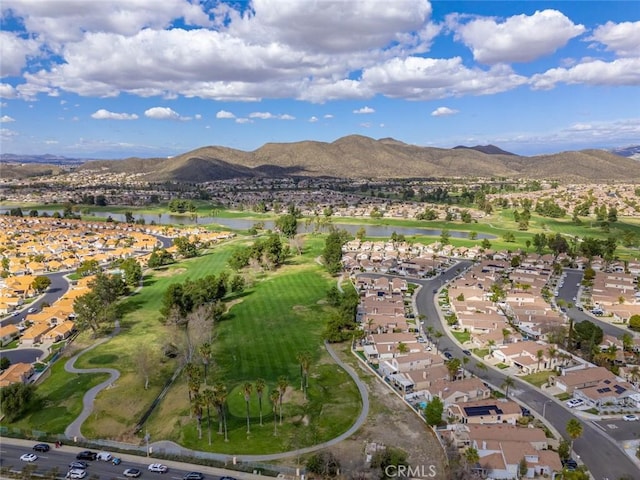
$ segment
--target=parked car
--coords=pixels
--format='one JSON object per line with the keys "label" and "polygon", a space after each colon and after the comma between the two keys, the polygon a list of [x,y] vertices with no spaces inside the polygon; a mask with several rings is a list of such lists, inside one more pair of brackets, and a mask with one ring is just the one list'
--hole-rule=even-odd
{"label": "parked car", "polygon": [[38,458],[38,456],[36,454],[32,453],[27,453],[20,456],[20,458],[21,461],[29,462],[33,462],[37,460]]}
{"label": "parked car", "polygon": [[72,479],[83,479],[87,474],[86,470],[82,469],[71,469],[67,474],[67,478]]}
{"label": "parked car", "polygon": [[28,309],[27,312],[27,313],[32,314],[30,313],[35,313],[37,309],[33,307],[32,307]]}
{"label": "parked car", "polygon": [[80,452],[76,455],[76,459],[79,460],[96,460],[97,454],[96,452],[86,450]]}
{"label": "parked car", "polygon": [[566,402],[567,407],[572,408],[584,405],[584,404],[583,400],[573,398],[575,399],[571,399]]}
{"label": "parked car", "polygon": [[449,360],[453,358],[453,356],[450,352],[446,351],[443,354],[445,357],[446,358]]}
{"label": "parked car", "polygon": [[74,461],[69,464],[69,468],[72,469],[81,469],[83,470],[88,468],[88,466],[87,462],[81,461]]}
{"label": "parked car", "polygon": [[39,443],[33,446],[33,450],[37,452],[47,452],[50,450],[50,446],[48,444],[44,443]]}
{"label": "parked car", "polygon": [[138,469],[136,468],[128,468],[123,472],[123,476],[130,478],[136,478],[140,476],[142,472]]}
{"label": "parked car", "polygon": [[156,463],[148,465],[148,469],[149,471],[159,473],[165,473],[168,471],[168,467],[165,465],[157,463]]}
{"label": "parked car", "polygon": [[577,462],[574,459],[570,458],[562,461],[562,464],[565,469],[569,471],[575,471],[578,466]]}
{"label": "parked car", "polygon": [[189,472],[183,476],[183,480],[202,480],[204,479],[204,475],[202,473],[198,472]]}
{"label": "parked car", "polygon": [[462,353],[468,356],[471,356],[472,354],[473,353],[469,350],[462,350]]}
{"label": "parked car", "polygon": [[113,457],[111,461],[113,465],[118,465],[122,462],[121,458],[117,457]]}
{"label": "parked car", "polygon": [[623,420],[626,421],[638,421],[639,419],[640,418],[636,415],[632,414],[628,414],[628,415],[623,416]]}

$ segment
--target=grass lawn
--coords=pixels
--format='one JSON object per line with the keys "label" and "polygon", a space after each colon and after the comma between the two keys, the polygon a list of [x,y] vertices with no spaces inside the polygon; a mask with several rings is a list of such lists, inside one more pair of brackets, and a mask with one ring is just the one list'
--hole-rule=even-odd
{"label": "grass lawn", "polygon": [[570,399],[571,397],[572,399],[572,395],[568,393],[561,393],[554,396],[559,399],[561,401],[565,401]]}
{"label": "grass lawn", "polygon": [[483,358],[490,353],[490,349],[482,349],[477,348],[472,350],[472,352],[477,356],[481,358]]}
{"label": "grass lawn", "polygon": [[36,391],[37,396],[26,415],[15,422],[8,424],[3,421],[1,425],[21,429],[26,433],[32,430],[56,434],[62,434],[67,426],[78,416],[82,409],[82,398],[87,390],[107,379],[108,374],[71,374],[64,371],[64,361],[58,361],[52,367],[50,377],[39,386]]}
{"label": "grass lawn", "polygon": [[547,382],[549,377],[554,373],[550,371],[542,371],[536,373],[520,377],[521,378],[531,384],[535,386],[540,387]]}
{"label": "grass lawn", "polygon": [[468,341],[470,341],[470,332],[462,331],[464,332],[456,331],[452,331],[452,335],[456,338],[456,340],[462,344],[463,344]]}
{"label": "grass lawn", "polygon": [[509,366],[503,363],[499,363],[495,366],[500,369],[505,369],[509,368]]}
{"label": "grass lawn", "polygon": [[[311,236],[306,240],[303,255],[293,257],[278,272],[269,272],[261,279],[230,304],[231,308],[216,327],[214,368],[210,369],[208,385],[221,380],[227,388],[229,442],[220,441],[216,426],[212,445],[208,446],[206,413],[203,422],[203,438],[198,438],[196,420],[190,416],[186,378],[179,377],[146,424],[152,440],[171,439],[187,447],[229,453],[251,453],[274,452],[310,445],[332,438],[345,431],[353,422],[361,408],[358,391],[348,375],[334,364],[321,343],[327,313],[323,306],[326,292],[335,279],[330,279],[315,261],[324,246],[324,236]],[[113,386],[100,393],[95,401],[93,413],[83,425],[83,434],[89,438],[107,438],[138,443],[140,437],[132,429],[177,367],[177,360],[163,359],[158,352],[156,367],[151,376],[149,390],[143,390],[144,380],[137,366],[137,355],[143,346],[151,346],[157,353],[166,342],[179,342],[179,332],[163,325],[159,312],[163,293],[169,284],[222,272],[235,245],[225,244],[215,248],[212,253],[145,274],[143,289],[123,301],[124,314],[120,334],[80,357],[76,363],[79,368],[112,367],[121,371],[121,377]],[[63,371],[63,360],[55,365],[51,375],[38,390],[47,401],[48,408],[32,412],[14,426],[25,428],[37,425],[39,429],[52,433],[61,433],[79,411],[81,397],[89,386],[103,380],[105,376],[78,375],[70,376]],[[241,390],[243,382],[252,382],[263,377],[268,387],[262,400],[263,426],[259,426],[260,412],[255,390],[250,402],[251,435],[246,434],[246,405]],[[286,377],[289,385],[283,404],[283,425],[276,424],[278,435],[274,436],[272,407],[268,397],[269,390],[274,389],[280,376]],[[300,389],[300,374],[296,354],[304,349],[312,355],[308,397],[306,401]],[[63,385],[73,394],[59,395],[57,385]],[[81,379],[80,383],[71,385],[70,377]],[[211,422],[218,421],[214,411]]]}
{"label": "grass lawn", "polygon": [[[228,453],[256,453],[275,452],[309,445],[335,437],[350,426],[361,408],[358,392],[350,378],[329,359],[322,345],[322,335],[325,319],[322,303],[330,283],[318,264],[308,262],[318,254],[316,248],[323,243],[312,239],[308,243],[307,259],[294,258],[292,264],[259,283],[241,302],[235,305],[216,329],[215,369],[211,377],[224,382],[228,390],[228,428],[229,442],[224,442],[217,433],[217,422],[214,428],[213,445],[209,447],[206,418],[203,424],[203,438],[198,439],[196,419],[190,418],[187,389],[184,382],[174,385],[160,407],[150,418],[148,426],[152,438],[174,438],[186,447]],[[258,426],[260,413],[257,395],[253,392],[249,405],[250,409],[251,433],[246,434],[246,405],[242,391],[242,384],[261,378],[265,380],[269,391],[275,388],[280,375],[286,377],[289,385],[283,406],[283,425],[277,425],[278,435],[274,436],[272,405],[268,399],[268,391],[263,394],[263,427]],[[309,385],[309,398],[306,402],[300,389],[300,374],[296,354],[301,351],[309,351],[312,357]],[[175,412],[171,422],[166,421],[171,412]]]}

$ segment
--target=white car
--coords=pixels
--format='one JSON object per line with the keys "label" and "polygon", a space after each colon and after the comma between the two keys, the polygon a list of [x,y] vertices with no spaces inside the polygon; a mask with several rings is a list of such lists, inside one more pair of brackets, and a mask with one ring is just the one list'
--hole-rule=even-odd
{"label": "white car", "polygon": [[72,479],[83,479],[87,474],[86,470],[80,469],[71,469],[67,474],[67,478]]}
{"label": "white car", "polygon": [[572,408],[584,405],[584,404],[583,400],[579,399],[572,399],[568,401],[567,400],[566,405],[567,407]]}
{"label": "white car", "polygon": [[96,459],[98,460],[105,461],[111,461],[113,457],[112,456],[110,453],[104,451],[102,452],[97,453]]}
{"label": "white car", "polygon": [[638,421],[639,419],[640,418],[636,415],[632,414],[628,414],[628,415],[623,416],[623,420],[626,421]]}
{"label": "white car", "polygon": [[22,455],[21,454],[20,460],[22,461],[29,462],[33,462],[37,460],[38,458],[38,456],[36,454],[32,453],[27,453]]}
{"label": "white car", "polygon": [[166,473],[168,471],[168,467],[165,465],[157,463],[153,464],[150,464],[147,469],[152,472],[162,473]]}

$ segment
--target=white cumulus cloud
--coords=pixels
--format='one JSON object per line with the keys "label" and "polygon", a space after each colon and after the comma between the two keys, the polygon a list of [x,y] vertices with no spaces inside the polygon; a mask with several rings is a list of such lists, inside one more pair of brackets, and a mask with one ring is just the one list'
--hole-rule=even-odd
{"label": "white cumulus cloud", "polygon": [[446,116],[453,115],[459,112],[457,110],[446,107],[438,107],[438,108],[431,112],[431,116]]}
{"label": "white cumulus cloud", "polygon": [[293,120],[296,118],[288,114],[273,114],[269,112],[253,112],[249,114],[249,118],[268,119]]}
{"label": "white cumulus cloud", "polygon": [[2,115],[4,116],[0,117],[0,123],[7,123],[14,122],[15,120],[15,119],[7,115]]}
{"label": "white cumulus cloud", "polygon": [[610,62],[593,59],[589,59],[569,68],[555,68],[533,76],[530,82],[533,89],[541,90],[554,88],[558,83],[573,84],[602,85],[633,86],[640,86],[640,57],[635,58],[620,58]]}
{"label": "white cumulus cloud", "polygon": [[0,31],[0,72],[1,76],[18,76],[26,65],[28,57],[37,55],[39,51],[39,43],[32,39],[25,39],[13,33],[4,31]]}
{"label": "white cumulus cloud", "polygon": [[134,120],[138,119],[138,114],[118,113],[112,112],[105,109],[99,109],[91,115],[92,118],[101,120],[105,119],[110,120]]}
{"label": "white cumulus cloud", "polygon": [[519,15],[513,16],[500,23],[493,18],[482,17],[473,19],[465,23],[463,18],[454,16],[449,18],[449,22],[455,33],[455,39],[460,40],[472,50],[474,58],[479,62],[487,64],[518,62],[528,62],[552,53],[564,45],[571,39],[583,33],[586,28],[582,25],[576,25],[560,11],[554,10],[537,11],[532,15]]}
{"label": "white cumulus cloud", "polygon": [[609,22],[596,28],[593,33],[587,40],[591,41],[595,41],[605,45],[607,50],[614,51],[617,56],[625,57],[628,56],[640,56],[640,21],[634,22],[623,22],[619,23]]}
{"label": "white cumulus cloud", "polygon": [[225,111],[226,110],[221,110],[216,113],[216,118],[221,119],[233,119],[237,117],[231,112]]}
{"label": "white cumulus cloud", "polygon": [[375,109],[372,108],[367,106],[362,107],[362,108],[354,110],[353,111],[354,114],[371,114],[375,112]]}
{"label": "white cumulus cloud", "polygon": [[180,116],[180,114],[168,107],[152,107],[144,112],[144,115],[149,118],[163,120],[189,120],[191,117],[184,117]]}

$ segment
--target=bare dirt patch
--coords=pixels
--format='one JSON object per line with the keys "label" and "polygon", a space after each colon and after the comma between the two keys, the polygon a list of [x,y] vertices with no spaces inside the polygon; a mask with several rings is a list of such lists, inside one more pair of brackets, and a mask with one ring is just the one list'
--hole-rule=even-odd
{"label": "bare dirt patch", "polygon": [[188,270],[185,268],[172,268],[174,269],[159,270],[155,272],[155,276],[162,278],[163,277],[167,277],[179,275],[186,272]]}
{"label": "bare dirt patch", "polygon": [[447,480],[446,458],[438,440],[432,430],[394,393],[346,350],[340,350],[336,348],[343,360],[352,366],[368,386],[371,407],[367,422],[353,436],[330,449],[340,460],[343,472],[352,472],[362,466],[365,458],[364,448],[367,441],[399,448],[407,452],[410,465],[423,469],[428,473],[432,471],[428,468],[433,465],[436,472],[435,480]]}

